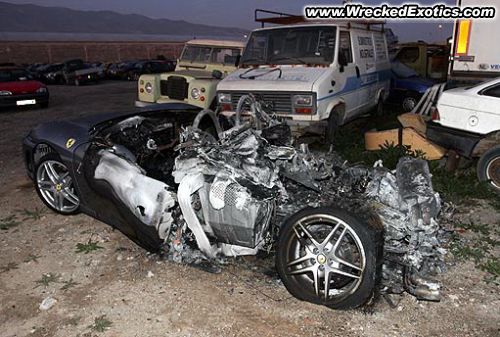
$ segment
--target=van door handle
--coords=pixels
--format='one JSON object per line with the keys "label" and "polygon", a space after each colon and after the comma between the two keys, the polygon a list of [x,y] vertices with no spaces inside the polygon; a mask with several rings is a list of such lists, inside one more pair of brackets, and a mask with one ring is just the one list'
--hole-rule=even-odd
{"label": "van door handle", "polygon": [[355,66],[356,74],[359,79],[360,77],[360,70],[358,66]]}

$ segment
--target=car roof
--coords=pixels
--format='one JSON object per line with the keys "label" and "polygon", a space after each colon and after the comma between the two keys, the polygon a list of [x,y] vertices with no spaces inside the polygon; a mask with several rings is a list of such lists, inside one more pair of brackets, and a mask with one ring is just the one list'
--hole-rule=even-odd
{"label": "car roof", "polygon": [[244,48],[245,44],[244,42],[240,41],[221,40],[201,39],[194,39],[196,40],[191,40],[186,43],[186,45],[193,45],[208,46],[223,47]]}
{"label": "car roof", "polygon": [[308,20],[305,22],[283,25],[273,26],[255,29],[253,32],[274,30],[295,28],[320,27],[330,26],[333,27],[340,27],[348,29],[368,30],[374,32],[381,33],[382,31],[381,27],[386,23],[385,20],[366,20],[362,19],[356,20],[325,20],[319,19],[317,20]]}

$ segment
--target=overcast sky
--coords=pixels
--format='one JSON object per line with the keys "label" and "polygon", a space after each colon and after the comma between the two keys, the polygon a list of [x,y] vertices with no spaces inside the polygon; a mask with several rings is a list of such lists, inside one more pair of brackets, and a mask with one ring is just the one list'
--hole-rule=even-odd
{"label": "overcast sky", "polygon": [[[284,12],[292,14],[302,14],[302,10],[305,5],[316,4],[330,5],[341,4],[342,0],[313,0],[309,1],[297,0],[0,0],[13,3],[28,3],[46,6],[53,6],[84,10],[110,10],[128,14],[132,13],[139,14],[154,18],[165,18],[219,26],[238,27],[250,29],[258,27],[254,20],[254,9],[259,8]],[[452,34],[452,23],[444,23],[442,28],[438,27],[440,22],[433,21],[420,23],[391,24],[395,33],[399,36],[400,41],[425,40],[429,42],[442,41]],[[418,2],[422,4],[429,4],[440,3],[455,4],[456,0],[415,0],[405,2]],[[371,4],[377,4],[383,2],[395,5],[403,3],[404,1],[365,0],[367,1],[353,1],[358,3]]]}

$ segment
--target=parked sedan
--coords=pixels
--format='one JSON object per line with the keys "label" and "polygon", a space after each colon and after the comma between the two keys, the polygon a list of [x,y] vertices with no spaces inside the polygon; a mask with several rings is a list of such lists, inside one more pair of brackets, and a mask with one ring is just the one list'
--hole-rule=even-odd
{"label": "parked sedan", "polygon": [[152,74],[163,73],[167,72],[174,71],[176,65],[174,61],[156,60],[150,61],[141,61],[136,63],[133,68],[130,69],[127,74],[127,80],[131,80],[138,81],[140,76],[144,74]]}
{"label": "parked sedan", "polygon": [[32,79],[26,70],[16,67],[4,67],[0,69],[0,108],[7,107],[38,105],[44,108],[48,107],[49,101],[49,93],[47,87],[42,83]]}
{"label": "parked sedan", "polygon": [[63,64],[61,63],[56,63],[58,64],[53,64],[49,65],[45,68],[42,70],[38,72],[38,77],[40,81],[46,84],[60,84],[64,83],[64,79],[62,69],[63,71]]}
{"label": "parked sedan", "polygon": [[120,80],[127,79],[128,72],[133,68],[138,61],[125,61],[123,62],[122,62],[110,64],[106,70],[106,77],[110,79]]}
{"label": "parked sedan", "polygon": [[434,82],[420,77],[414,70],[400,62],[393,62],[392,65],[391,91],[388,100],[390,103],[399,104],[404,112],[410,112],[417,104],[427,89],[433,86]]}
{"label": "parked sedan", "polygon": [[427,136],[430,140],[467,158],[479,158],[477,166],[477,173],[479,180],[489,182],[494,189],[500,193],[500,77],[490,81],[484,82],[472,87],[462,87],[444,91],[441,95],[432,113],[433,122],[427,124]]}

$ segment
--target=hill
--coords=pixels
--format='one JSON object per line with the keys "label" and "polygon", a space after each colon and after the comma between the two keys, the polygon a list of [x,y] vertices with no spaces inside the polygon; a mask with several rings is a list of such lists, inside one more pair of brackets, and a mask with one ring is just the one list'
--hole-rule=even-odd
{"label": "hill", "polygon": [[122,14],[110,11],[85,11],[75,10],[59,7],[46,7],[29,4],[14,4],[0,1],[0,32],[75,33],[106,34],[136,34],[207,36],[216,36],[227,37],[236,36],[240,37],[249,32],[243,29],[211,26],[191,23],[182,20],[154,19],[142,15],[132,14]]}

